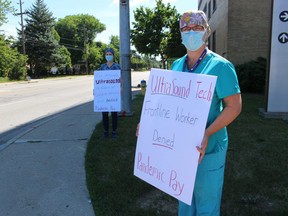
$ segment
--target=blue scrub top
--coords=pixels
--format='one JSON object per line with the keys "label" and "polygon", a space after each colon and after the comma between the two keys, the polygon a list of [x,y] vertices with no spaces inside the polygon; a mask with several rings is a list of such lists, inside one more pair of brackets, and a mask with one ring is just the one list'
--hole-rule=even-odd
{"label": "blue scrub top", "polygon": [[[226,97],[230,96],[234,94],[240,93],[240,89],[235,69],[232,63],[212,51],[208,51],[204,59],[200,63],[193,73],[200,74],[204,74],[217,76],[217,80],[209,113],[206,127],[208,127],[220,114],[223,108],[222,99]],[[209,137],[208,145],[206,151],[205,155],[198,168],[206,170],[215,170],[225,165],[226,152],[228,147],[228,136],[227,132],[226,127],[219,131]],[[179,71],[188,72],[188,68],[185,64],[185,60],[187,56],[187,54],[181,58],[175,61],[172,65],[171,70]]]}
{"label": "blue scrub top", "polygon": [[106,64],[108,63],[101,64],[100,69],[101,70],[121,70],[121,69],[120,65],[114,62],[113,63],[110,67]]}

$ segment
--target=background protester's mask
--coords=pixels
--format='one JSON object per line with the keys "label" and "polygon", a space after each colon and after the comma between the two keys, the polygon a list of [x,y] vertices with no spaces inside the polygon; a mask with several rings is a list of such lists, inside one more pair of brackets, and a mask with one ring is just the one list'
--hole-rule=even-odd
{"label": "background protester's mask", "polygon": [[113,61],[113,56],[111,55],[105,55],[106,60],[109,62]]}

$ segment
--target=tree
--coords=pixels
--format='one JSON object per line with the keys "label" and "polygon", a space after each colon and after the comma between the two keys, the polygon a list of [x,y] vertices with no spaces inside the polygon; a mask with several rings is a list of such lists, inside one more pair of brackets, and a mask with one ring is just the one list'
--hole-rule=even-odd
{"label": "tree", "polygon": [[1,36],[0,39],[0,77],[2,77],[7,78],[9,74],[13,67],[13,64],[15,60],[16,55],[15,54],[14,50],[10,48],[6,42],[5,43],[4,37]]}
{"label": "tree", "polygon": [[91,71],[98,70],[100,67],[101,63],[104,61],[102,48],[97,46],[97,44],[93,43],[93,44],[89,46],[89,53],[88,57],[89,69]]}
{"label": "tree", "polygon": [[65,46],[71,53],[72,64],[77,64],[86,60],[89,52],[89,47],[95,39],[97,34],[105,30],[105,25],[103,24],[97,19],[94,16],[86,14],[82,14],[78,15],[73,15],[67,16],[57,22],[55,27],[60,36],[60,44]]}
{"label": "tree", "polygon": [[0,77],[8,78],[16,80],[26,78],[26,69],[25,64],[26,66],[27,57],[17,52],[16,48],[14,49],[10,48],[10,45],[5,41],[3,36],[0,36]]}
{"label": "tree", "polygon": [[[53,63],[51,65],[58,68],[58,72],[62,74],[65,74],[72,69],[71,54],[65,46],[61,46],[59,45],[54,51],[51,57]],[[54,28],[54,34],[55,38],[59,44],[60,38],[60,37],[56,30]]]}
{"label": "tree", "polygon": [[[27,60],[27,57],[18,53],[16,49],[11,48],[10,42],[11,44],[12,42],[10,37],[8,40],[5,40],[4,36],[0,36],[0,77],[8,78],[13,79],[22,79],[26,78],[26,69],[25,65]],[[5,0],[0,0],[0,26],[7,22],[7,18],[6,17],[7,13],[11,13],[15,12],[15,10],[11,5],[11,1]]]}
{"label": "tree", "polygon": [[170,27],[170,34],[168,35],[166,51],[168,58],[177,58],[186,54],[186,52],[187,52],[185,47],[182,43],[182,41],[179,24],[180,16],[180,14],[176,14],[178,15],[175,15],[176,20],[175,18],[172,22],[172,24]]}
{"label": "tree", "polygon": [[5,23],[7,22],[7,18],[6,17],[7,13],[11,12],[11,13],[15,11],[15,10],[11,5],[11,1],[5,0],[0,0],[0,26],[1,26]]}
{"label": "tree", "polygon": [[[179,21],[179,15],[176,10],[175,7],[171,7],[169,3],[166,5],[160,0],[156,0],[156,6],[153,10],[142,6],[134,11],[135,22],[132,23],[133,27],[131,31],[131,39],[132,43],[136,48],[138,52],[147,55],[161,56],[162,64],[165,69],[165,64],[168,58],[174,55],[175,50],[171,49],[172,45],[174,48],[177,43],[181,48],[181,37],[179,37],[180,34],[178,26],[178,32],[175,31],[175,23]],[[178,47],[175,48],[178,49]]]}
{"label": "tree", "polygon": [[59,72],[63,74],[64,72],[66,75],[67,70],[70,70],[72,67],[71,59],[70,57],[71,55],[67,48],[65,46],[61,46],[61,47],[56,48],[55,52],[53,53],[51,57],[53,61],[54,66],[56,66],[57,67]]}
{"label": "tree", "polygon": [[113,49],[117,49],[119,52],[120,46],[120,41],[119,36],[113,36],[113,34],[110,38],[110,44],[115,48]]}
{"label": "tree", "polygon": [[[26,52],[28,56],[28,62],[30,65],[30,69],[32,69],[32,73],[30,70],[30,75],[37,77],[47,76],[48,71],[50,68],[53,60],[52,56],[55,51],[59,45],[56,38],[54,27],[54,23],[55,19],[52,14],[48,9],[46,5],[43,0],[37,0],[28,11],[28,18],[25,19],[26,23],[24,29],[26,40],[25,42],[26,46]],[[19,35],[20,40],[22,40],[20,33]]]}
{"label": "tree", "polygon": [[131,50],[131,68],[136,71],[147,70],[148,66],[148,63],[145,63],[142,58],[136,51],[137,50]]}

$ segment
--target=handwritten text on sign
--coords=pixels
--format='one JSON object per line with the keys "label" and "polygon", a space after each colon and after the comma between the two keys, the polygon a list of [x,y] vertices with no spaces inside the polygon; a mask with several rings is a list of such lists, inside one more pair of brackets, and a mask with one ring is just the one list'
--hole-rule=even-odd
{"label": "handwritten text on sign", "polygon": [[120,85],[121,85],[120,77],[121,71],[119,70],[104,70],[102,71],[95,71],[94,74],[94,112],[116,112],[121,111]]}
{"label": "handwritten text on sign", "polygon": [[195,146],[200,146],[204,133],[215,86],[216,80],[216,76],[199,75],[195,74],[156,69],[151,69],[150,75],[142,109],[140,124],[140,128],[135,156],[134,175],[178,199],[190,205],[191,203],[195,179],[198,163],[199,153]]}

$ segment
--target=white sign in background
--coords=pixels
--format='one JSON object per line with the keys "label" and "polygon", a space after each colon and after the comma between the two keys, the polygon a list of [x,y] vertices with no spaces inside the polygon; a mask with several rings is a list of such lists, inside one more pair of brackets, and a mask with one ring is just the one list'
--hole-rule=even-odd
{"label": "white sign in background", "polygon": [[195,146],[200,146],[204,133],[215,86],[217,77],[213,76],[201,75],[164,70],[155,69],[151,69],[150,75],[143,104],[141,116],[139,133],[135,155],[134,175],[138,177],[170,195],[190,205],[191,203],[196,173],[198,165],[199,153]]}
{"label": "white sign in background", "polygon": [[288,64],[287,58],[288,56],[288,0],[274,0],[272,28],[271,46],[270,61],[270,73],[269,80],[268,97],[267,112],[288,112],[288,102],[287,98],[288,92],[288,87],[287,83],[288,77],[288,70],[287,72]]}
{"label": "white sign in background", "polygon": [[121,75],[121,71],[119,70],[103,70],[99,71],[94,71],[94,112],[117,112],[121,111],[121,81],[120,77]]}

